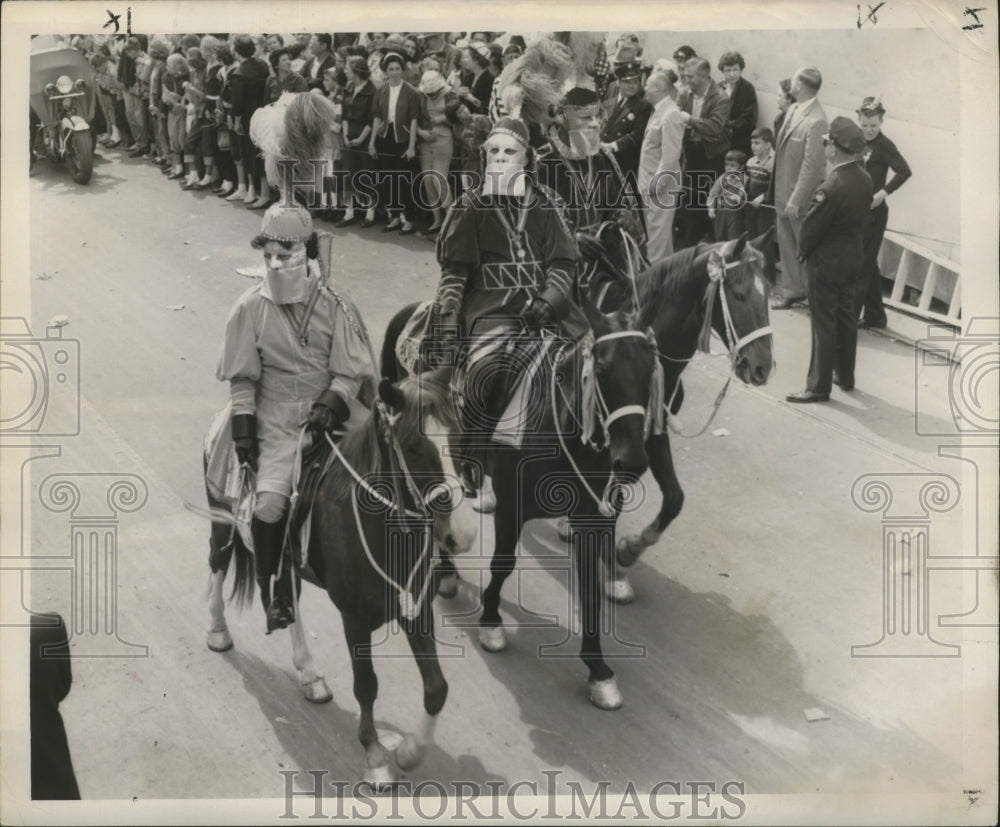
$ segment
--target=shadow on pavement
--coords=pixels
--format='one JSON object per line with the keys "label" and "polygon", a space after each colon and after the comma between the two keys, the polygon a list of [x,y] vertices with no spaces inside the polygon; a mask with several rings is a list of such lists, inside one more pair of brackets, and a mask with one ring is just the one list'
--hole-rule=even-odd
{"label": "shadow on pavement", "polygon": [[[541,651],[569,635],[565,623],[540,624],[534,610],[524,610],[517,599],[516,576],[506,582],[501,606],[510,643],[506,652],[491,655],[475,647],[495,678],[511,690],[531,731],[540,767],[570,767],[594,781],[608,781],[619,793],[630,780],[638,790],[650,790],[656,782],[694,780],[745,783],[747,793],[827,792],[845,783],[893,776],[930,789],[946,789],[958,779],[959,767],[950,767],[940,751],[910,732],[877,727],[804,690],[801,657],[765,614],[744,615],[732,609],[728,597],[715,593],[695,593],[640,561],[629,573],[639,593],[636,603],[625,607],[604,603],[605,629],[614,629],[614,636],[603,635],[602,645],[626,702],[621,710],[608,713],[591,706],[586,694],[587,671],[577,656],[581,639],[576,634],[552,658]],[[550,552],[559,542],[553,523],[536,522],[522,536],[522,553]],[[456,602],[439,603],[441,615],[464,614],[463,624],[478,616],[479,591],[465,581]],[[825,708],[832,719],[807,724],[803,712],[810,707]],[[644,656],[637,657],[618,641],[646,646]],[[565,560],[554,567],[566,581]]]}

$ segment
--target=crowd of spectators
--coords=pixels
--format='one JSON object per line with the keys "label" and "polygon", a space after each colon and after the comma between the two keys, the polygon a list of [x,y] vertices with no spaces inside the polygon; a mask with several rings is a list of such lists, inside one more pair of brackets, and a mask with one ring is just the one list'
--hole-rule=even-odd
{"label": "crowd of spectators", "polygon": [[[165,175],[189,191],[210,189],[222,198],[260,211],[279,198],[266,181],[263,157],[248,128],[256,109],[275,102],[284,93],[318,90],[332,102],[336,115],[327,146],[328,171],[316,216],[342,226],[370,227],[381,219],[385,230],[415,234],[418,221],[427,227],[422,234],[433,239],[449,206],[480,170],[480,147],[492,124],[504,114],[498,90],[500,72],[526,50],[525,36],[507,32],[366,33],[145,35],[71,38],[71,44],[86,54],[97,74],[100,107],[96,125],[100,144],[158,164]],[[796,189],[791,217],[779,182],[776,206],[772,176],[786,112],[818,82],[813,75],[783,79],[776,90],[778,114],[773,124],[760,124],[757,89],[744,77],[745,58],[737,52],[726,52],[713,63],[689,46],[679,46],[670,58],[644,55],[639,36],[625,33],[607,47],[595,81],[602,103],[602,145],[616,160],[644,203],[648,234],[662,254],[704,239],[726,240],[747,231],[756,236],[777,222],[778,238],[788,242],[808,205]],[[656,129],[677,129],[677,173],[683,183],[679,209],[657,210],[640,191],[650,171],[663,170],[665,158],[647,159],[652,101],[657,103]],[[400,171],[419,181],[416,187],[365,189],[351,187],[364,170],[383,182]],[[792,302],[802,296],[794,282],[784,288]],[[805,188],[814,191],[820,179],[813,170]],[[773,276],[779,244],[767,254]],[[678,117],[665,117],[676,105]]]}

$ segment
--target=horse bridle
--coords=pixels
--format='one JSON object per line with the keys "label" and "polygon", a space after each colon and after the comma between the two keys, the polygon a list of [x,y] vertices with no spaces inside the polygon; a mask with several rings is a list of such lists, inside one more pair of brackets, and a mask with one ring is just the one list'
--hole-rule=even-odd
{"label": "horse bridle", "polygon": [[744,360],[742,352],[746,346],[762,337],[772,335],[772,329],[769,324],[758,328],[741,337],[734,326],[725,288],[725,276],[728,271],[743,264],[742,259],[730,262],[725,261],[724,253],[720,254],[722,262],[714,262],[710,255],[708,266],[709,282],[705,296],[705,318],[699,338],[699,348],[707,353],[712,326],[712,310],[714,306],[715,294],[719,294],[726,334],[727,345],[733,369]]}
{"label": "horse bridle", "polygon": [[[642,416],[644,420],[644,434],[646,438],[657,425],[658,410],[663,406],[654,403],[657,397],[662,398],[663,376],[662,366],[655,356],[656,348],[655,337],[651,329],[644,332],[636,330],[620,331],[602,335],[594,340],[585,354],[584,375],[592,377],[593,407],[584,402],[582,440],[598,450],[610,444],[610,426],[616,421],[627,416]],[[654,356],[653,361],[654,367],[650,385],[649,403],[645,407],[637,404],[624,405],[610,411],[593,369],[594,357],[593,353],[598,344],[618,339],[640,337],[650,344]],[[604,437],[603,445],[597,445],[593,438],[594,424],[600,424]],[[594,423],[591,417],[591,411],[598,422]],[[662,412],[659,423],[662,427]]]}

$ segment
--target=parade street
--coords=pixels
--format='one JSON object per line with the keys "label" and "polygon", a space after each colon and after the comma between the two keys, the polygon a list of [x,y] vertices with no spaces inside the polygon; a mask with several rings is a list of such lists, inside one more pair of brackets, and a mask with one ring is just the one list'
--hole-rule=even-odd
{"label": "parade street", "polygon": [[[917,435],[914,406],[943,433],[950,418],[945,383],[929,370],[916,374],[913,348],[882,331],[859,334],[857,389],[824,405],[788,406],[784,395],[803,389],[811,346],[807,310],[771,311],[776,370],[767,386],[752,388],[734,379],[717,417],[698,439],[670,438],[685,499],[683,513],[629,572],[636,602],[606,609],[605,651],[625,700],[620,712],[603,712],[590,705],[568,591],[570,558],[553,521],[527,524],[519,547],[518,572],[505,586],[501,609],[511,641],[506,652],[491,655],[479,648],[475,628],[493,546],[492,517],[484,515],[472,553],[458,560],[463,580],[457,598],[435,600],[439,651],[450,690],[430,754],[408,779],[515,785],[579,784],[589,798],[602,782],[649,792],[657,783],[738,782],[744,794],[951,791],[962,789],[966,738],[979,724],[963,716],[987,691],[991,675],[970,675],[965,665],[978,644],[937,620],[975,607],[976,573],[937,570],[924,585],[930,628],[919,627],[925,643],[951,657],[859,657],[851,649],[883,639],[883,511],[860,508],[851,493],[858,478],[947,474],[961,481],[969,463],[937,455],[944,438]],[[153,165],[102,149],[89,186],[76,186],[64,169],[38,162],[29,180],[31,224],[31,332],[41,339],[52,317],[68,317],[61,336],[79,342],[80,434],[50,439],[62,453],[33,460],[24,493],[31,511],[31,556],[69,558],[72,514],[38,498],[46,477],[72,475],[85,498],[97,474],[139,477],[148,494],[116,516],[117,563],[109,602],[120,657],[82,657],[86,634],[74,639],[73,688],[61,708],[83,799],[284,798],[289,770],[298,789],[312,789],[311,771],[326,771],[326,782],[353,784],[363,775],[364,752],[357,739],[358,711],[339,613],[324,593],[306,584],[300,605],[308,643],[334,694],[331,704],[309,705],[298,688],[287,630],[267,636],[261,604],[226,610],[235,648],[222,655],[206,649],[209,522],[184,508],[184,502],[205,506],[201,464],[204,434],[228,395],[215,373],[227,311],[251,282],[235,270],[262,263],[250,244],[263,215],[204,192],[183,192]],[[335,236],[335,286],[354,298],[379,349],[389,317],[407,303],[433,297],[440,271],[428,240],[318,222]],[[421,682],[404,638],[394,627],[376,635],[376,724],[388,747],[422,715]],[[699,355],[684,372],[686,398],[679,423],[690,433],[701,428],[730,369],[719,341],[712,356]],[[974,495],[968,507],[931,514],[930,555],[975,554]],[[25,607],[73,616],[72,564],[34,574]],[[619,532],[640,531],[659,507],[659,491],[647,473],[637,507],[621,517]],[[300,818],[313,814],[312,801],[294,800]],[[74,405],[64,394],[50,405]]]}

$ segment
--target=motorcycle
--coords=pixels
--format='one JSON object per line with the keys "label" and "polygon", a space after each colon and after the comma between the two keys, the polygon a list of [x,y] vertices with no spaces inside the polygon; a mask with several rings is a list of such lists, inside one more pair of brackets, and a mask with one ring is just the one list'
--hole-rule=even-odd
{"label": "motorcycle", "polygon": [[92,175],[94,142],[89,123],[94,115],[97,88],[94,71],[84,56],[78,51],[67,46],[66,42],[45,36],[33,38],[30,59],[30,83],[31,163],[40,156],[56,162],[67,161],[73,180],[80,184],[87,184]]}

